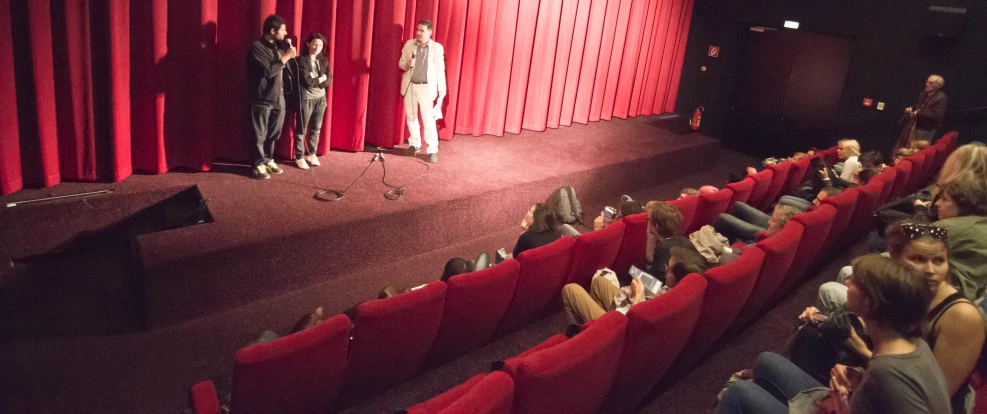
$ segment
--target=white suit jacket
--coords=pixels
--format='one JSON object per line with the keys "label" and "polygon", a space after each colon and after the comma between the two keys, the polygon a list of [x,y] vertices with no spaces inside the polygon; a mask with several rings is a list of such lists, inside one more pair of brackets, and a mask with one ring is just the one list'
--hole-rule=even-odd
{"label": "white suit jacket", "polygon": [[[428,63],[428,69],[427,74],[429,94],[434,101],[440,95],[446,95],[446,86],[444,56],[444,48],[434,40],[430,40],[429,44]],[[412,54],[416,52],[416,40],[411,39],[404,44],[399,62],[399,66],[403,71],[401,85],[401,95],[404,96],[410,88],[412,71],[408,69],[408,64],[411,59]]]}

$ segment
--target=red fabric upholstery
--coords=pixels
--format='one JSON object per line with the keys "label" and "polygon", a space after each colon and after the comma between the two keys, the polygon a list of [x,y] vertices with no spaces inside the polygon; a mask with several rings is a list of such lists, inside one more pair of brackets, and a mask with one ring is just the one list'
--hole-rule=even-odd
{"label": "red fabric upholstery", "polygon": [[835,163],[839,162],[838,155],[838,146],[834,146],[826,150],[821,151],[816,154],[824,159],[829,165],[835,164]]}
{"label": "red fabric upholstery", "polygon": [[328,319],[309,329],[270,341],[248,346],[236,352],[233,370],[231,412],[322,412],[331,411],[342,387],[347,361],[347,350],[350,338],[350,319],[342,314]]}
{"label": "red fabric upholstery", "polygon": [[505,366],[505,371],[512,376],[515,382],[514,412],[531,413],[557,412],[562,413],[595,412],[599,409],[612,385],[617,370],[616,355],[623,347],[627,318],[619,312],[608,312],[586,329],[570,339],[550,348],[526,356],[520,360],[516,367]]}
{"label": "red fabric upholstery", "polygon": [[701,228],[702,226],[711,224],[718,215],[726,212],[732,198],[733,194],[731,190],[726,188],[715,192],[698,196],[698,204],[696,208],[696,212],[692,220],[692,224],[683,234],[687,235]]}
{"label": "red fabric upholstery", "polygon": [[907,195],[913,193],[922,187],[926,183],[923,181],[925,174],[925,162],[926,158],[925,153],[920,151],[907,158],[912,164],[912,172],[910,176],[909,182],[906,188],[907,190]]}
{"label": "red fabric upholstery", "polygon": [[881,173],[874,178],[881,180],[885,184],[881,192],[877,205],[878,206],[882,205],[890,200],[891,192],[893,188],[895,180],[898,171],[893,167],[888,167],[883,169]]}
{"label": "red fabric upholstery", "polygon": [[803,234],[789,270],[789,275],[776,292],[775,298],[782,296],[803,276],[810,267],[821,250],[830,232],[837,209],[831,205],[824,204],[810,212],[796,215],[791,220],[803,225]]}
{"label": "red fabric upholstery", "polygon": [[757,208],[763,211],[768,210],[780,197],[787,183],[791,163],[786,162],[769,166],[766,168],[774,172],[770,183],[764,195],[759,201]]}
{"label": "red fabric upholstery", "polygon": [[890,199],[893,200],[901,197],[907,194],[907,186],[911,179],[912,163],[907,159],[902,159],[896,167],[896,177],[891,192]]}
{"label": "red fabric upholstery", "polygon": [[937,150],[934,146],[930,146],[923,150],[926,158],[924,166],[925,170],[919,186],[923,186],[931,181],[936,172],[938,171],[941,166],[938,162],[937,155]]}
{"label": "red fabric upholstery", "polygon": [[779,196],[791,194],[805,179],[805,176],[808,170],[811,159],[810,157],[805,157],[800,160],[794,162],[790,162],[790,167],[789,176],[785,186]]}
{"label": "red fabric upholstery", "polygon": [[754,186],[748,199],[747,204],[753,206],[758,206],[766,194],[772,181],[774,173],[772,169],[766,169],[752,176],[755,182]]}
{"label": "red fabric upholstery", "polygon": [[675,207],[682,213],[682,220],[680,229],[684,231],[691,228],[698,205],[699,197],[697,196],[689,196],[678,199],[665,202]]}
{"label": "red fabric upholstery", "polygon": [[435,366],[459,357],[490,342],[511,304],[518,284],[520,266],[517,260],[510,259],[502,263],[479,271],[454,276],[447,281],[447,291],[441,326],[428,360],[428,366]]}
{"label": "red fabric upholstery", "polygon": [[647,246],[647,221],[648,214],[647,212],[625,217],[621,220],[625,225],[623,238],[619,252],[612,268],[617,275],[625,275],[632,264],[643,264],[646,259],[645,253]]}
{"label": "red fabric upholstery", "polygon": [[618,256],[623,238],[625,225],[621,220],[602,229],[588,233],[583,234],[576,238],[573,250],[572,265],[565,283],[577,283],[588,289],[593,274],[599,269],[612,267]]}
{"label": "red fabric upholstery", "polygon": [[741,328],[758,316],[781,285],[789,278],[793,276],[789,271],[804,230],[803,224],[793,221],[788,221],[780,232],[760,242],[756,246],[764,252],[764,260],[753,289],[745,305],[740,311],[734,324],[734,328]]}
{"label": "red fabric upholstery", "polygon": [[734,203],[739,202],[747,203],[755,184],[755,180],[750,177],[746,177],[745,179],[739,182],[731,183],[726,185],[725,188],[731,190],[733,194],[728,206],[727,211]]}
{"label": "red fabric upholstery", "polygon": [[512,303],[497,332],[503,334],[509,333],[528,325],[544,315],[549,311],[559,311],[562,303],[558,298],[569,271],[575,239],[569,236],[565,236],[550,244],[522,252],[517,259],[520,264],[519,282]]}
{"label": "red fabric upholstery", "polygon": [[884,187],[884,182],[880,180],[871,180],[867,185],[855,187],[859,194],[849,228],[843,240],[855,240],[864,235],[873,228],[873,213],[877,206]]}
{"label": "red fabric upholstery", "polygon": [[[691,274],[683,279],[668,293],[632,307],[627,314],[627,332],[617,371],[617,376],[605,406],[607,412],[631,412],[645,396],[649,390],[655,386],[682,350],[694,329],[702,304],[707,282],[701,275]],[[660,344],[660,349],[656,348],[656,344]]]}
{"label": "red fabric upholstery", "polygon": [[856,188],[850,188],[836,196],[827,197],[821,201],[821,205],[832,205],[836,210],[836,212],[831,230],[823,246],[822,253],[817,256],[817,260],[829,257],[829,254],[835,250],[841,239],[845,236],[844,232],[849,228],[859,193]]}
{"label": "red fabric upholstery", "polygon": [[353,334],[347,370],[347,380],[343,398],[351,402],[376,393],[401,382],[420,372],[435,340],[441,324],[447,288],[445,283],[436,281],[416,290],[385,299],[373,300],[358,305],[354,322]]}
{"label": "red fabric upholstery", "polygon": [[700,314],[686,347],[673,365],[667,372],[683,376],[701,358],[729,327],[747,301],[753,289],[765,258],[764,252],[755,245],[744,250],[740,257],[729,263],[709,269],[703,276],[707,281],[707,286],[702,303]]}
{"label": "red fabric upholstery", "polygon": [[480,374],[471,378],[464,383],[442,394],[408,409],[408,414],[419,414],[490,413],[510,413],[513,404],[514,384],[512,378],[505,373],[500,371],[487,374]]}
{"label": "red fabric upholstery", "polygon": [[212,381],[204,381],[191,386],[191,405],[194,414],[221,414],[221,408],[219,404],[217,392]]}
{"label": "red fabric upholstery", "polygon": [[[528,356],[543,350],[551,348],[568,340],[569,338],[563,334],[557,334],[550,337],[544,341],[504,361],[504,365],[503,369],[505,372],[512,373],[516,372],[521,361]],[[587,329],[596,321],[590,321],[583,325],[583,329]]]}

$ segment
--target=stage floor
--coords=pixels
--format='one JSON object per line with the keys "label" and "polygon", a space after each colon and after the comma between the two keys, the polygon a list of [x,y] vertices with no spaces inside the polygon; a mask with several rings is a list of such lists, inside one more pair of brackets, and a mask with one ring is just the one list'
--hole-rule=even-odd
{"label": "stage floor", "polygon": [[[458,137],[442,144],[437,165],[386,152],[387,183],[399,185],[429,169],[427,174],[408,185],[402,201],[384,199],[383,167],[376,162],[339,202],[321,202],[312,197],[319,188],[342,189],[359,176],[374,154],[333,152],[321,158],[323,166],[305,171],[283,162],[284,173],[266,181],[252,180],[247,166],[219,166],[209,173],[170,173],[156,176],[138,175],[116,184],[68,183],[44,190],[28,190],[0,198],[3,202],[113,188],[114,194],[0,209],[0,259],[19,263],[4,274],[6,304],[32,304],[2,316],[2,370],[23,380],[0,384],[0,401],[14,401],[12,407],[64,410],[156,411],[177,408],[192,382],[227,372],[233,351],[267,328],[284,333],[303,314],[320,305],[330,316],[371,297],[385,284],[413,285],[437,278],[446,259],[504,247],[510,250],[521,230],[518,224],[530,204],[544,200],[554,189],[567,183],[577,188],[589,221],[604,204],[614,204],[621,193],[654,199],[675,198],[681,186],[722,185],[728,171],[740,171],[753,160],[719,148],[719,142],[698,134],[669,132],[668,122],[654,116],[498,137]],[[118,257],[128,246],[76,256],[40,271],[17,260],[77,248],[84,236],[119,223],[195,185],[207,201],[214,222],[138,235],[129,253],[139,260],[137,270]],[[61,396],[51,398],[44,390],[58,389]],[[35,270],[44,283],[29,279]]]}

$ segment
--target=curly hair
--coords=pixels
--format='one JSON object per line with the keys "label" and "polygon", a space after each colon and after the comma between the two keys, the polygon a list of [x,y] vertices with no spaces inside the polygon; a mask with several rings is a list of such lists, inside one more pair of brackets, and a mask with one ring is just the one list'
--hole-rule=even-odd
{"label": "curly hair", "polygon": [[665,238],[679,236],[681,231],[682,214],[677,208],[669,204],[663,202],[659,202],[650,210],[648,215],[649,224],[656,227],[658,235]]}

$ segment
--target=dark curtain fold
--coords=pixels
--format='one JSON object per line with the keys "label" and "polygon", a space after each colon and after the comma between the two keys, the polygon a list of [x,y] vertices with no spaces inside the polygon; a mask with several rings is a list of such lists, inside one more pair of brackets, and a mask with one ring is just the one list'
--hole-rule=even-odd
{"label": "dark curtain fold", "polygon": [[[454,134],[495,135],[550,128],[674,110],[692,11],[692,0],[118,0],[39,0],[27,2],[0,0],[0,102],[0,195],[31,187],[50,187],[62,181],[120,181],[135,171],[162,173],[178,168],[206,171],[218,160],[245,161],[251,135],[248,121],[244,66],[249,45],[261,35],[261,23],[268,14],[277,13],[286,19],[289,35],[300,50],[308,34],[319,31],[329,40],[324,49],[334,75],[328,94],[319,155],[331,150],[361,151],[365,144],[388,147],[402,144],[408,135],[399,88],[401,73],[397,63],[403,41],[412,38],[417,20],[430,19],[436,26],[432,37],[445,47],[447,95],[438,124],[440,139],[451,140]],[[287,159],[294,157],[291,141],[294,129],[290,110],[276,154]]]}

